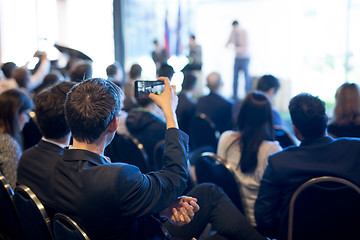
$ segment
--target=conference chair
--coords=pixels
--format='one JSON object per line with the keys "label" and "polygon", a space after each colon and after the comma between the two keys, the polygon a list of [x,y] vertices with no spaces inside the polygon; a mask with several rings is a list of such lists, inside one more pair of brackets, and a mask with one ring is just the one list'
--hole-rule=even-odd
{"label": "conference chair", "polygon": [[195,170],[197,181],[197,183],[204,183],[206,182],[215,184],[222,188],[232,201],[238,208],[244,214],[244,204],[242,200],[242,195],[240,191],[240,184],[232,171],[223,164],[224,160],[214,153],[208,152],[204,152],[196,161]]}
{"label": "conference chair", "polygon": [[304,183],[296,190],[292,196],[289,207],[288,228],[288,240],[296,240],[300,239],[315,240],[321,239],[332,240],[348,239],[346,240],[360,239],[360,188],[351,182],[341,178],[329,176],[324,176],[311,179]]}
{"label": "conference chair", "polygon": [[51,230],[50,221],[44,207],[36,196],[31,190],[30,188],[24,185],[20,185],[15,188],[14,201],[15,208],[23,230],[27,240],[53,240]]}
{"label": "conference chair", "polygon": [[54,237],[55,240],[70,240],[68,239],[75,240],[90,240],[90,239],[82,228],[72,219],[68,216],[64,214],[60,213],[56,213],[54,219],[53,227]]}
{"label": "conference chair", "polygon": [[17,216],[15,208],[13,204],[13,197],[14,193],[11,187],[4,176],[0,170],[0,234],[0,238],[16,240],[21,240],[25,239],[20,224],[20,222]]}
{"label": "conference chair", "polygon": [[146,173],[150,171],[150,165],[149,167],[148,157],[143,146],[137,139],[132,136],[122,135],[116,133],[112,141],[105,149],[105,155],[109,157],[112,162],[122,162],[134,165],[140,169],[142,173]]}
{"label": "conference chair", "polygon": [[190,126],[190,137],[192,146],[192,150],[195,150],[202,147],[207,146],[211,146],[214,152],[217,150],[217,146],[220,135],[220,133],[216,128],[215,124],[214,123],[206,114],[202,113],[200,114],[196,114],[191,121]]}

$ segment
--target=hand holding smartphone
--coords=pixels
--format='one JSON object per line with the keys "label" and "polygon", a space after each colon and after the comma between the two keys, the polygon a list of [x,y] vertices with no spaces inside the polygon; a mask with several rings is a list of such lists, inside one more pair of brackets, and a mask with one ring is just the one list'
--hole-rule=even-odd
{"label": "hand holding smartphone", "polygon": [[158,94],[158,95],[162,93],[164,91],[165,87],[165,85],[163,81],[153,80],[137,80],[134,82],[135,92],[135,97],[138,98],[147,98],[150,93]]}

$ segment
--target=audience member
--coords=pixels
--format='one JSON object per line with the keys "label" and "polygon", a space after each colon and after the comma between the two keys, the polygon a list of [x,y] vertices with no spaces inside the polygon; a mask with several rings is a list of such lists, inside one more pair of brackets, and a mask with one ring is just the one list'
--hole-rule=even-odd
{"label": "audience member", "polygon": [[254,205],[257,197],[261,179],[268,164],[268,156],[281,150],[282,149],[277,141],[274,141],[274,133],[272,119],[271,105],[267,97],[262,92],[250,92],[242,102],[242,106],[238,115],[237,127],[238,131],[227,131],[222,134],[220,138],[217,153],[234,171],[241,184],[240,192],[243,193],[244,210],[252,225],[256,226],[254,215]]}
{"label": "audience member", "polygon": [[165,139],[166,128],[166,124],[162,117],[160,117],[156,114],[159,112],[158,108],[159,108],[151,98],[136,98],[137,102],[140,107],[132,110],[128,114],[126,121],[126,126],[130,134],[139,140],[139,141],[144,147],[146,153],[147,153],[151,169],[152,170],[159,170],[161,167],[161,163],[158,162],[153,158],[155,145],[160,141]]}
{"label": "audience member", "polygon": [[247,32],[242,28],[241,28],[239,23],[236,19],[232,24],[233,28],[230,35],[229,39],[226,45],[228,47],[231,43],[235,48],[235,55],[234,70],[233,93],[233,99],[236,100],[239,98],[237,93],[238,89],[238,85],[239,71],[244,72],[245,86],[245,91],[247,95],[252,89],[252,80],[248,72],[248,67],[250,60]]}
{"label": "audience member", "polygon": [[12,71],[16,68],[17,68],[16,64],[13,62],[7,62],[2,65],[1,69],[3,72],[3,73],[7,79],[10,79],[12,74]]}
{"label": "audience member", "polygon": [[39,92],[40,93],[43,90],[52,86],[58,83],[64,79],[62,75],[59,71],[55,70],[54,70],[45,76],[45,77],[42,83],[37,87],[32,90],[32,95],[34,100]]}
{"label": "audience member", "polygon": [[184,77],[182,84],[182,89],[178,95],[179,100],[178,101],[178,105],[176,111],[177,119],[178,117],[179,128],[183,131],[189,135],[190,131],[190,123],[195,114],[196,103],[194,99],[193,98],[192,99],[196,85],[197,77],[191,73],[186,73],[185,72]]}
{"label": "audience member", "polygon": [[[262,92],[268,97],[271,102],[277,93],[280,87],[280,84],[278,79],[272,75],[263,75],[258,81],[256,89]],[[283,121],[280,115],[277,110],[273,107],[272,108],[273,118],[273,122],[275,126],[283,127]]]}
{"label": "audience member", "polygon": [[170,79],[168,80],[171,80],[175,72],[172,66],[166,63],[164,64],[162,64],[159,69],[158,74],[157,76],[160,77],[166,77]]}
{"label": "audience member", "polygon": [[[160,106],[165,113],[167,130],[166,135],[163,167],[161,171],[152,172],[148,174],[142,174],[137,167],[123,163],[113,163],[103,156],[104,149],[114,136],[117,126],[117,116],[121,106],[121,90],[112,82],[100,79],[89,79],[75,86],[68,95],[65,104],[65,115],[73,136],[73,145],[69,149],[65,149],[61,159],[57,162],[52,179],[52,187],[55,203],[59,212],[66,213],[81,225],[92,239],[165,239],[165,227],[173,238],[185,239],[198,238],[206,224],[210,221],[214,229],[221,235],[229,239],[264,239],[245,219],[222,191],[214,185],[207,184],[198,186],[188,196],[178,197],[186,187],[187,177],[187,135],[178,130],[175,112],[177,101],[175,89],[171,87],[167,79],[163,78],[166,86],[165,91],[160,95],[151,94],[148,96]],[[162,225],[158,218],[168,220]]]}
{"label": "audience member", "polygon": [[29,90],[30,78],[30,71],[27,69],[23,67],[19,67],[19,68],[14,69],[12,73],[12,77],[17,83],[18,87],[22,89],[23,91],[27,91]]}
{"label": "audience member", "polygon": [[19,161],[17,172],[17,184],[23,184],[29,187],[37,196],[46,208],[47,212],[51,217],[56,213],[50,186],[51,175],[56,163],[63,151],[63,149],[69,145],[70,137],[70,130],[66,122],[64,110],[64,105],[67,92],[76,84],[73,82],[62,82],[43,91],[37,95],[35,103],[35,109],[37,122],[43,136],[43,137],[38,144],[24,151]]}
{"label": "audience member", "polygon": [[34,56],[39,57],[40,61],[39,66],[32,75],[31,71],[27,68],[27,66],[20,67],[13,69],[12,73],[11,78],[14,78],[17,83],[18,87],[19,87],[28,92],[29,92],[38,86],[42,83],[44,78],[50,71],[50,62],[47,58],[47,54],[42,52],[41,56],[37,51]]}
{"label": "audience member", "polygon": [[169,57],[167,52],[165,48],[161,48],[157,39],[156,38],[153,42],[155,47],[152,53],[152,58],[156,66],[156,74],[158,77],[158,72],[162,64],[167,64],[167,61]]}
{"label": "audience member", "polygon": [[7,62],[2,65],[1,69],[4,75],[4,78],[1,78],[0,81],[0,94],[5,91],[11,89],[19,87],[16,81],[16,80],[11,77],[12,73],[15,68],[17,68],[16,64],[12,62]]}
{"label": "audience member", "polygon": [[196,70],[201,70],[202,66],[202,47],[198,44],[197,44],[195,35],[190,35],[189,40],[189,54],[188,58],[189,62],[181,71],[185,73],[186,72]]}
{"label": "audience member", "polygon": [[112,81],[116,84],[121,88],[122,88],[124,77],[122,66],[117,62],[114,63],[110,65],[106,68],[106,72],[108,79],[106,79]]}
{"label": "audience member", "polygon": [[255,217],[258,231],[269,237],[274,237],[280,240],[287,239],[287,226],[289,206],[290,199],[296,189],[303,183],[315,177],[325,176],[335,176],[344,178],[359,186],[360,184],[360,163],[359,159],[360,153],[360,140],[353,138],[340,138],[336,140],[326,135],[327,122],[328,118],[325,112],[325,103],[318,98],[306,93],[302,93],[291,99],[289,106],[290,115],[293,123],[294,134],[301,142],[300,146],[289,147],[280,152],[269,157],[268,164],[261,182],[258,197],[255,204]]}
{"label": "audience member", "polygon": [[15,189],[16,179],[16,171],[19,159],[22,153],[22,148],[21,131],[24,127],[25,123],[29,121],[29,112],[33,109],[33,104],[30,97],[24,92],[19,89],[15,88],[6,91],[0,94],[0,170],[5,176],[11,187]]}
{"label": "audience member", "polygon": [[73,62],[69,72],[70,80],[77,83],[92,77],[92,61],[78,60],[74,63]]}
{"label": "audience member", "polygon": [[214,123],[217,129],[221,133],[232,128],[232,102],[226,99],[218,93],[222,84],[222,80],[220,74],[216,72],[213,72],[208,75],[207,80],[207,86],[210,91],[209,95],[199,98],[196,108],[196,113],[203,113],[207,115]]}
{"label": "audience member", "polygon": [[336,138],[339,137],[360,137],[360,90],[359,86],[355,83],[343,83],[338,89],[335,96],[336,101],[334,111],[333,117],[330,122],[328,126],[328,134]]}
{"label": "audience member", "polygon": [[135,80],[139,80],[141,77],[142,71],[142,67],[138,64],[133,64],[130,69],[129,73],[129,77],[125,83],[124,86],[124,92],[125,96],[123,110],[127,111],[128,112],[132,109],[138,106],[134,95],[134,84]]}

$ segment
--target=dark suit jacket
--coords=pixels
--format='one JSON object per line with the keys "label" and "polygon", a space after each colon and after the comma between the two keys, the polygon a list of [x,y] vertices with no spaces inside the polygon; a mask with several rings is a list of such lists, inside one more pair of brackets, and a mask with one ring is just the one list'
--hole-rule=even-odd
{"label": "dark suit jacket", "polygon": [[55,208],[52,195],[50,182],[52,173],[56,163],[60,157],[63,151],[62,148],[52,143],[41,140],[38,144],[25,151],[22,155],[19,161],[17,172],[17,184],[19,185],[23,184],[29,187],[46,207]]}
{"label": "dark suit jacket", "polygon": [[159,171],[143,175],[137,167],[124,163],[108,163],[104,157],[95,153],[84,150],[74,149],[66,149],[62,157],[58,162],[55,168],[52,181],[55,204],[59,211],[68,214],[78,222],[85,230],[91,239],[163,239],[159,225],[152,219],[151,214],[158,213],[176,200],[186,187],[187,175],[186,169],[188,136],[177,129],[168,129],[166,133],[163,169]]}
{"label": "dark suit jacket", "polygon": [[330,137],[322,137],[312,140],[304,140],[299,147],[290,147],[280,152],[269,157],[269,162],[262,179],[257,200],[255,204],[255,216],[259,231],[269,237],[276,237],[279,239],[286,239],[287,227],[288,208],[291,196],[300,185],[310,179],[315,177],[326,176],[334,176],[344,178],[360,186],[360,140],[348,138],[339,138],[337,141]]}
{"label": "dark suit jacket", "polygon": [[205,113],[214,123],[217,129],[221,133],[232,128],[232,102],[231,102],[218,94],[210,91],[210,94],[206,96],[199,98],[196,108],[196,113]]}
{"label": "dark suit jacket", "polygon": [[190,122],[194,115],[195,115],[195,111],[196,103],[191,99],[187,97],[184,93],[180,93],[178,96],[178,105],[176,111],[177,119],[178,117],[179,128],[186,133],[189,134],[190,128]]}

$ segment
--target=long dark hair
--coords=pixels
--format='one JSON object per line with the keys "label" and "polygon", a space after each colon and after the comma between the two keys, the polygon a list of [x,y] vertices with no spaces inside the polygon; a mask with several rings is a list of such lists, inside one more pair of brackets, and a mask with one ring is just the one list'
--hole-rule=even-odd
{"label": "long dark hair", "polygon": [[25,111],[33,108],[33,103],[29,96],[26,93],[19,89],[10,89],[0,94],[0,127],[3,131],[3,132],[8,134],[14,138],[21,144],[20,137],[20,133],[21,129],[19,129],[19,115]]}
{"label": "long dark hair", "polygon": [[254,172],[257,166],[257,157],[259,148],[263,140],[273,141],[274,139],[273,118],[271,105],[267,97],[261,92],[254,91],[254,92],[249,93],[243,101],[240,111],[238,115],[237,126],[238,130],[241,132],[240,141],[241,156],[239,160],[239,167],[243,173],[249,173]]}

